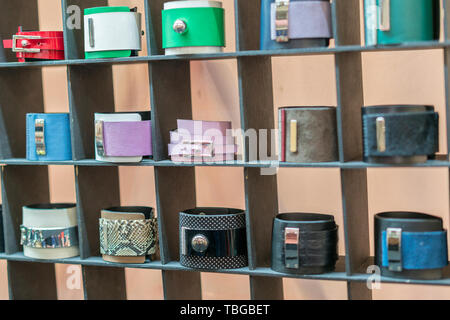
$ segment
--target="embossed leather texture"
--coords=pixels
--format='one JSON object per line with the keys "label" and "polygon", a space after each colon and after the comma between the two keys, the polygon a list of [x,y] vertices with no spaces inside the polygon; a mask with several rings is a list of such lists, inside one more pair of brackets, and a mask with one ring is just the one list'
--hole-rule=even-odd
{"label": "embossed leather texture", "polygon": [[325,47],[329,45],[329,39],[333,37],[331,25],[331,15],[330,2],[327,0],[305,1],[307,0],[290,0],[290,13],[288,14],[289,24],[289,32],[292,37],[288,42],[277,42],[273,37],[273,32],[275,21],[273,21],[275,17],[274,6],[275,0],[261,0],[261,34],[260,36],[261,50],[289,49],[296,48],[319,47]]}
{"label": "embossed leather texture", "polygon": [[[336,108],[330,107],[288,107],[279,109],[279,127],[281,131],[280,138],[280,161],[285,162],[309,163],[312,162],[327,162],[338,161],[337,129],[336,116]],[[296,134],[296,146],[291,146],[291,135]],[[294,127],[290,128],[293,122]],[[295,151],[291,148],[294,147]]]}
{"label": "embossed leather texture", "polygon": [[[68,113],[49,113],[45,114],[26,114],[26,123],[27,159],[33,161],[57,161],[72,160],[71,136],[70,131],[70,122]],[[38,155],[36,149],[36,130],[35,132],[36,119],[40,119],[44,120],[44,131],[45,155]]]}
{"label": "embossed leather texture", "polygon": [[159,256],[158,249],[158,232],[157,219],[154,215],[153,208],[149,207],[114,207],[101,210],[101,218],[99,221],[100,247],[100,251],[104,260],[116,263],[144,263],[147,255],[153,260]]}
{"label": "embossed leather texture", "polygon": [[[432,156],[439,151],[439,117],[432,106],[375,106],[363,108],[363,126],[364,156],[366,160],[370,157],[393,157]],[[384,122],[384,141],[385,149],[379,149],[379,141],[380,127],[377,134],[377,119]]]}
{"label": "embossed leather texture", "polygon": [[285,213],[279,215],[274,219],[272,237],[272,269],[278,272],[294,274],[318,274],[333,271],[338,257],[337,245],[338,241],[337,227],[333,216],[329,215],[305,213]]}
{"label": "embossed leather texture", "polygon": [[246,234],[245,214],[244,210],[223,208],[196,208],[183,211],[179,213],[180,255],[180,264],[187,267],[199,269],[213,270],[242,268],[248,265]]}

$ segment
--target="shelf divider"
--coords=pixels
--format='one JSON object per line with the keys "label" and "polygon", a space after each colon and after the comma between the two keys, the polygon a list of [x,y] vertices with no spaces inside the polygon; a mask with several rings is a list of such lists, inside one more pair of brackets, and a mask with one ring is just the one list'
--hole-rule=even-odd
{"label": "shelf divider", "polygon": [[[63,26],[65,49],[65,60],[80,59],[84,59],[85,54],[84,49],[84,9],[92,7],[108,6],[108,0],[61,0],[62,14],[63,21],[62,22]],[[71,6],[75,6],[79,8],[80,20],[80,28],[69,28],[68,22],[72,22],[74,14],[78,14],[78,11],[68,11],[67,9],[71,7]]]}
{"label": "shelf divider", "polygon": [[[275,150],[270,150],[271,144],[271,129],[275,129],[275,123],[273,107],[273,90],[271,56],[266,56],[238,57],[239,93],[241,124],[244,134],[248,130],[255,130],[254,134],[258,135],[258,140],[244,137],[244,161],[267,160]],[[249,268],[266,267],[270,266],[271,254],[271,239],[273,218],[278,214],[277,180],[276,169],[245,168],[244,172],[248,250],[249,260]],[[257,0],[235,0],[236,32],[236,50],[258,50],[260,41],[260,23],[261,1]],[[255,300],[270,299],[283,299],[283,289],[282,278],[277,278],[258,276],[250,276],[250,286],[251,298]],[[267,145],[269,150],[260,150],[260,130],[267,130]]]}
{"label": "shelf divider", "polygon": [[7,266],[9,293],[10,300],[57,300],[57,290],[55,270],[55,265],[53,264],[36,263],[30,262],[8,261]]}
{"label": "shelf divider", "polygon": [[[362,69],[362,59],[361,52],[335,53],[335,68],[336,78],[338,135],[340,162],[355,161],[363,161],[363,150],[361,109],[364,105],[364,99]],[[346,259],[346,271],[348,275],[366,272],[361,268],[370,256],[369,235],[367,169],[340,169],[341,179],[342,205],[344,220],[344,224]],[[335,0],[333,4],[335,39],[336,46],[341,45],[361,45],[360,24],[360,0]],[[347,282],[348,299],[360,299],[371,300],[372,294],[365,283],[355,283]]]}
{"label": "shelf divider", "polygon": [[[151,100],[153,148],[153,156],[155,160],[161,160],[168,159],[168,146],[170,138],[170,130],[177,128],[177,119],[192,119],[192,114],[190,76],[190,61],[162,61],[158,63],[149,63],[150,90]],[[195,167],[155,167],[155,185],[157,204],[159,239],[161,260],[163,264],[179,260],[179,212],[196,207]],[[201,299],[201,281],[200,272],[162,271],[164,295],[165,299]]]}
{"label": "shelf divider", "polygon": [[125,274],[125,269],[121,267],[110,267],[88,266],[83,266],[82,269],[84,293],[85,300],[127,300]]}

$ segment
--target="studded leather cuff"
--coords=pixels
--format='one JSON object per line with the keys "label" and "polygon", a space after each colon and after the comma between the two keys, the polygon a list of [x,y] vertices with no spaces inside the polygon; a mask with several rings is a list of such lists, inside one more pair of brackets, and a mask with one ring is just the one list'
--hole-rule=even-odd
{"label": "studded leather cuff", "polygon": [[215,208],[196,208],[181,212],[179,216],[180,222],[180,263],[184,266],[192,268],[213,270],[241,268],[248,265],[247,252],[245,220],[245,212],[237,209]]}

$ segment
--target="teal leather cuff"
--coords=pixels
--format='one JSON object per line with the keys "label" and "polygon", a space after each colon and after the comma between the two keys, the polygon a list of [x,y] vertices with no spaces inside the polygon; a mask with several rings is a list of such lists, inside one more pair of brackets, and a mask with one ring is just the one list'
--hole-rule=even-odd
{"label": "teal leather cuff", "polygon": [[439,38],[440,18],[439,0],[364,0],[365,31],[366,45],[371,46],[379,44],[383,45],[398,44],[406,42],[425,41],[437,40]]}

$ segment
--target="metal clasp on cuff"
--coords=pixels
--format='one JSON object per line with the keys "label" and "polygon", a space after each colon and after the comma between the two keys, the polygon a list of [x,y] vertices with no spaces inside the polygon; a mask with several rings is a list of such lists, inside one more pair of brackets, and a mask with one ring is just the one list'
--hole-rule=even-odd
{"label": "metal clasp on cuff", "polygon": [[35,140],[36,154],[40,156],[45,156],[46,154],[45,133],[45,120],[43,119],[36,119],[35,122]]}
{"label": "metal clasp on cuff", "polygon": [[[41,39],[41,37],[40,36],[26,35],[13,35],[12,38],[12,43],[13,41],[12,47],[12,51],[14,52],[29,53],[39,53],[41,50],[38,48],[24,48],[29,44],[28,39]],[[20,40],[18,39],[22,39],[21,43],[22,47],[17,47],[17,40]]]}
{"label": "metal clasp on cuff", "polygon": [[94,22],[93,18],[88,18],[88,25],[89,43],[90,47],[93,48],[95,47],[94,28]]}
{"label": "metal clasp on cuff", "polygon": [[276,41],[279,42],[288,42],[289,40],[288,32],[289,28],[289,21],[288,17],[289,11],[289,0],[276,0],[276,14],[275,19],[276,37]]}
{"label": "metal clasp on cuff", "polygon": [[97,153],[99,156],[103,156],[105,155],[104,144],[103,123],[103,121],[97,120],[95,122],[95,142]]}
{"label": "metal clasp on cuff", "polygon": [[291,120],[290,123],[290,151],[291,153],[295,153],[298,151],[297,144],[297,120]]}
{"label": "metal clasp on cuff", "polygon": [[390,31],[390,0],[379,0],[381,1],[380,5],[379,24],[379,30],[384,31]]}
{"label": "metal clasp on cuff", "polygon": [[[187,144],[195,147],[196,148],[189,150],[194,153],[192,155],[192,153],[188,155],[184,155],[184,157],[189,158],[193,157],[191,156],[198,157],[213,157],[214,155],[214,144],[212,141],[194,140],[186,140],[182,142],[184,143],[182,144]],[[206,145],[207,147],[207,154],[203,154],[203,146]]]}
{"label": "metal clasp on cuff", "polygon": [[402,270],[402,256],[401,249],[402,228],[387,228],[386,233],[386,239],[388,254],[388,267],[390,271],[401,272]]}
{"label": "metal clasp on cuff", "polygon": [[299,255],[298,251],[299,239],[299,228],[285,228],[284,244],[285,258],[285,264],[286,268],[293,269],[299,269]]}
{"label": "metal clasp on cuff", "polygon": [[386,131],[385,118],[383,117],[377,117],[376,120],[376,132],[377,146],[377,150],[380,152],[385,152],[386,150]]}

